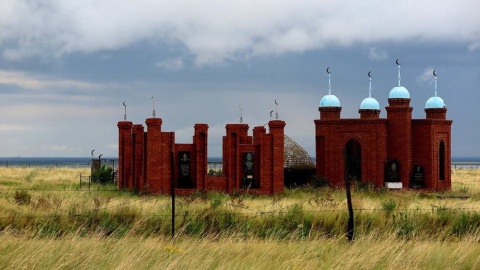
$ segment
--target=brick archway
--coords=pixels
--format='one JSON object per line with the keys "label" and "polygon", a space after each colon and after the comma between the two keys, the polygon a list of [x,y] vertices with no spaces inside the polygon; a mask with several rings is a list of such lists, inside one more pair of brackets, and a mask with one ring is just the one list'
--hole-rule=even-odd
{"label": "brick archway", "polygon": [[445,180],[445,145],[443,140],[441,140],[439,146],[439,179],[441,180]]}

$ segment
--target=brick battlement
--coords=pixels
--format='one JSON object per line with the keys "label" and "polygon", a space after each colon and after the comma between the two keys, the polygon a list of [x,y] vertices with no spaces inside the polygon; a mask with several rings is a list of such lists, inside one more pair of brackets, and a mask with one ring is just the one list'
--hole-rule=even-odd
{"label": "brick battlement", "polygon": [[251,190],[256,194],[272,194],[283,191],[284,185],[283,166],[284,148],[284,121],[276,120],[269,122],[270,133],[267,133],[264,127],[254,127],[253,137],[248,135],[249,126],[245,124],[226,124],[226,135],[223,139],[223,169],[224,176],[207,176],[208,124],[195,124],[194,129],[193,142],[189,144],[175,144],[175,132],[162,132],[161,126],[163,122],[161,118],[150,118],[145,121],[147,128],[146,133],[142,124],[134,124],[123,121],[118,123],[119,133],[119,189],[128,189],[155,194],[170,194],[172,190],[172,183],[176,193],[186,195],[191,194],[196,191],[215,191],[232,192],[243,189]]}

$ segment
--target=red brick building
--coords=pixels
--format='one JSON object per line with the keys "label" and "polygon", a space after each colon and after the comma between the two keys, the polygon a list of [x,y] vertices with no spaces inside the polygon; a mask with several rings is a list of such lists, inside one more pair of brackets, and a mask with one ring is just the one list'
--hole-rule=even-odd
{"label": "red brick building", "polygon": [[175,144],[175,132],[162,132],[162,118],[150,118],[146,120],[147,130],[140,124],[133,125],[130,121],[118,121],[119,135],[119,154],[118,185],[119,189],[128,189],[140,192],[170,194],[172,190],[172,178],[176,194],[187,194],[197,191],[222,191],[231,193],[237,190],[246,189],[253,193],[262,194],[272,194],[283,191],[284,187],[283,165],[284,161],[284,121],[276,120],[268,122],[269,132],[262,126],[253,128],[253,136],[248,135],[249,126],[245,124],[226,124],[226,134],[223,138],[223,176],[213,176],[207,175],[207,160],[208,124],[195,124],[194,129],[193,142],[189,144]]}
{"label": "red brick building", "polygon": [[437,94],[437,79],[435,73],[435,96],[426,101],[425,110],[426,115],[424,119],[412,119],[412,107],[410,107],[410,95],[407,89],[400,85],[400,66],[398,66],[399,75],[398,86],[393,88],[389,94],[386,119],[379,118],[380,112],[380,105],[371,95],[371,79],[370,83],[370,95],[362,101],[359,111],[360,119],[342,119],[340,115],[342,108],[337,97],[331,94],[330,77],[329,72],[329,94],[323,97],[319,105],[320,118],[315,120],[316,160],[316,175],[327,178],[331,186],[342,186],[347,179],[375,185],[377,187],[387,186],[393,188],[424,188],[438,190],[451,189],[451,127],[452,121],[445,118],[447,110],[444,102]]}

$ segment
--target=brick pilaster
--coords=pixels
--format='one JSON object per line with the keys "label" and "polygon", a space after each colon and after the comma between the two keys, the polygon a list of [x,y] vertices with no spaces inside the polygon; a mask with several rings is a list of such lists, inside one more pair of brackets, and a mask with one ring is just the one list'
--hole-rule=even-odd
{"label": "brick pilaster", "polygon": [[126,121],[120,121],[117,125],[119,132],[119,153],[118,176],[118,188],[122,189],[127,187],[127,182],[130,176],[131,166],[131,143],[132,122]]}

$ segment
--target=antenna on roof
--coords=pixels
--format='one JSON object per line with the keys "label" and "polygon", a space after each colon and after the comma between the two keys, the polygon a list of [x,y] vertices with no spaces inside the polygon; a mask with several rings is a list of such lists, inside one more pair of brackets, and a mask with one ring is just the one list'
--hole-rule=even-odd
{"label": "antenna on roof", "polygon": [[152,115],[154,119],[156,115],[155,108],[155,98],[153,95],[151,98],[153,107],[153,110]]}
{"label": "antenna on roof", "polygon": [[239,105],[240,115],[240,123],[244,122],[243,121],[243,109],[241,105]]}
{"label": "antenna on roof", "polygon": [[123,105],[125,107],[124,110],[124,121],[128,120],[127,119],[127,113],[126,115],[127,106],[125,102],[124,100]]}
{"label": "antenna on roof", "polygon": [[433,70],[433,75],[435,78],[435,82],[434,86],[435,96],[437,96],[437,77],[436,70]]}
{"label": "antenna on roof", "polygon": [[329,71],[330,67],[327,67],[326,71],[328,74],[328,94],[331,95],[331,72]]}
{"label": "antenna on roof", "polygon": [[371,98],[372,84],[372,80],[371,71],[368,72],[369,82],[369,98]]}
{"label": "antenna on roof", "polygon": [[401,75],[400,66],[399,59],[396,59],[396,63],[398,67],[398,86],[401,86]]}

